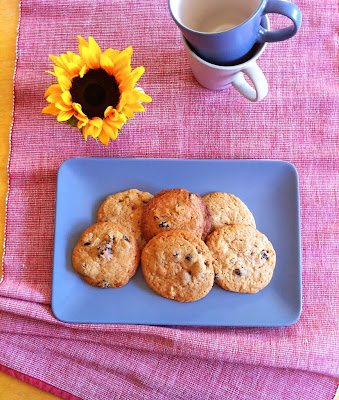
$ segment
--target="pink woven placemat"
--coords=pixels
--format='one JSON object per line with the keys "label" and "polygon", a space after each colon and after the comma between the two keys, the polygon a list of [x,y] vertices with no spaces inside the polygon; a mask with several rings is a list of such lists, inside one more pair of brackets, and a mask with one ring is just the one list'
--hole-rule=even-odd
{"label": "pink woven placemat", "polygon": [[[270,44],[258,62],[269,82],[269,94],[260,104],[249,103],[231,88],[221,92],[211,92],[199,86],[191,73],[178,32],[168,12],[166,1],[122,0],[94,2],[90,0],[60,1],[22,0],[14,91],[15,96],[10,158],[5,250],[3,259],[4,277],[0,287],[0,364],[43,381],[56,388],[84,399],[320,399],[333,399],[338,375],[338,289],[339,211],[338,112],[339,106],[337,32],[337,0],[326,0],[319,3],[302,0],[296,1],[304,16],[302,29],[296,37],[286,42]],[[56,320],[52,315],[50,305],[56,175],[62,160],[78,156],[113,157],[142,157],[282,159],[294,163],[300,176],[303,280],[303,311],[300,320],[293,326],[284,328],[254,329],[95,325],[67,325]],[[46,103],[42,95],[52,80],[44,71],[50,68],[48,55],[77,50],[78,34],[86,38],[92,35],[103,49],[110,47],[122,50],[131,44],[134,49],[132,67],[143,65],[146,71],[139,83],[154,101],[146,105],[147,113],[138,115],[124,130],[125,134],[105,148],[93,140],[85,142],[76,130],[57,123],[54,117],[40,114]],[[112,179],[118,171],[109,171]]]}

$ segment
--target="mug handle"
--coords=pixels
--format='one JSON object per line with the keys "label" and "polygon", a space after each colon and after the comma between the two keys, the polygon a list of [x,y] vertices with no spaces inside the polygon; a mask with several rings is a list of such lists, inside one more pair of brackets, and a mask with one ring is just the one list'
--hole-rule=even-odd
{"label": "mug handle", "polygon": [[[234,76],[232,84],[235,89],[242,95],[249,100],[253,102],[258,102],[262,100],[266,96],[268,92],[268,84],[264,74],[255,62],[252,62],[249,66],[245,68]],[[254,88],[251,87],[246,81],[243,74],[246,74],[253,84]]]}
{"label": "mug handle", "polygon": [[298,31],[301,25],[302,15],[300,9],[294,4],[288,1],[282,0],[269,0],[265,6],[263,14],[274,13],[280,14],[285,16],[289,18],[294,24],[285,28],[274,30],[266,30],[261,25],[259,29],[258,40],[260,43],[269,42],[274,42],[286,40],[294,36]]}

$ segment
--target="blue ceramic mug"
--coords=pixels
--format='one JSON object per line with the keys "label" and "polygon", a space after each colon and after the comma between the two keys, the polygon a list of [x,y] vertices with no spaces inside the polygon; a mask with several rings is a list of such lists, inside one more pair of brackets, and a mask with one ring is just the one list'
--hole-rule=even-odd
{"label": "blue ceramic mug", "polygon": [[[300,28],[302,16],[299,8],[292,3],[284,0],[168,0],[169,8],[171,15],[196,54],[210,63],[221,65],[235,64],[245,56],[256,43],[273,42],[287,40],[296,34]],[[293,23],[290,27],[274,30],[268,30],[259,25],[264,14],[274,13],[287,16]]]}

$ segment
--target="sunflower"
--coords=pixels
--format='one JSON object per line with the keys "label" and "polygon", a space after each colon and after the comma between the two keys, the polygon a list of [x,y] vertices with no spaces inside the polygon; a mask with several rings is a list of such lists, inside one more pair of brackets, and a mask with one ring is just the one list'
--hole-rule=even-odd
{"label": "sunflower", "polygon": [[122,51],[110,49],[102,52],[99,46],[93,38],[89,37],[88,42],[79,35],[79,55],[69,52],[59,56],[49,55],[53,63],[53,71],[46,71],[57,78],[58,83],[52,84],[47,90],[45,94],[46,99],[50,104],[42,110],[43,114],[56,115],[59,122],[66,122],[80,130],[87,141],[88,136],[99,139],[103,144],[108,145],[110,139],[116,139],[124,124],[134,117],[134,112],[142,112],[146,111],[141,102],[152,102],[151,97],[145,94],[141,89],[135,88],[135,84],[145,71],[143,66],[131,70],[131,58],[133,50],[131,46]]}

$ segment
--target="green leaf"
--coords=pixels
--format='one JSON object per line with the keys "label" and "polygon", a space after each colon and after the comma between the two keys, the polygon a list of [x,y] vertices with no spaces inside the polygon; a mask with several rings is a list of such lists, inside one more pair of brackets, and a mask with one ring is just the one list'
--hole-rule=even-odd
{"label": "green leaf", "polygon": [[74,116],[73,116],[68,120],[66,122],[67,124],[73,127],[77,127],[78,119]]}

